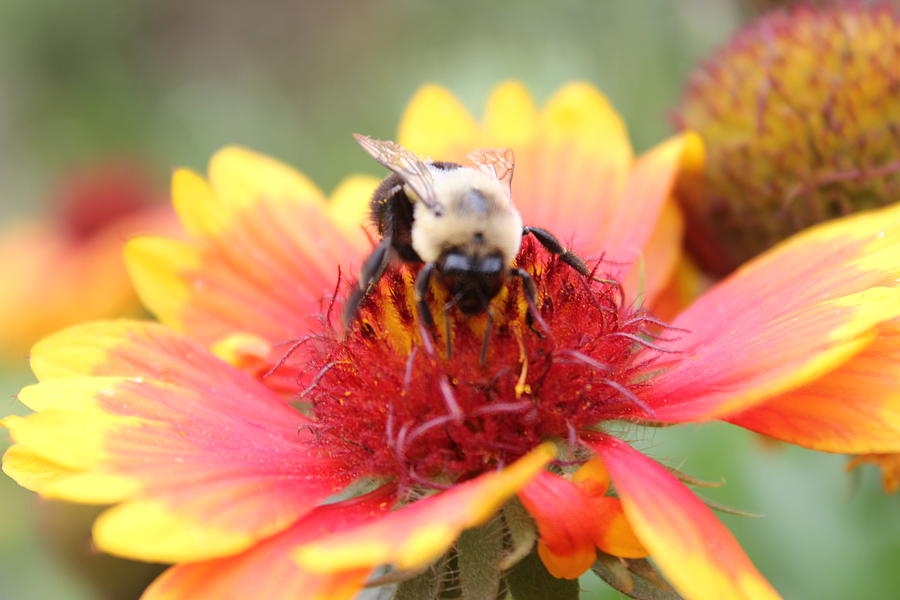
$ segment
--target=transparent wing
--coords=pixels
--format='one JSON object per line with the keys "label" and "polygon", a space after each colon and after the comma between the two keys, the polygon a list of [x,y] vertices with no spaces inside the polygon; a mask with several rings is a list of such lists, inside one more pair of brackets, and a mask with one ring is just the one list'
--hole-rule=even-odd
{"label": "transparent wing", "polygon": [[477,149],[468,155],[468,159],[473,163],[481,170],[495,177],[500,181],[505,184],[510,191],[515,165],[515,159],[513,150],[508,148]]}
{"label": "transparent wing", "polygon": [[359,134],[353,134],[358,143],[378,162],[401,177],[406,184],[414,191],[421,201],[433,211],[439,212],[441,208],[435,194],[433,176],[428,166],[423,159],[395,142],[378,140]]}

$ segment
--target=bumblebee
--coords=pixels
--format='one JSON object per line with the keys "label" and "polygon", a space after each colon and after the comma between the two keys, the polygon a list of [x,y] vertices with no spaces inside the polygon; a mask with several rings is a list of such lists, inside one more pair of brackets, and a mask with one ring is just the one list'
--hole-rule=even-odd
{"label": "bumblebee", "polygon": [[520,277],[531,308],[536,304],[536,287],[529,273],[513,265],[524,235],[531,235],[547,249],[584,276],[592,277],[583,259],[568,250],[550,233],[540,228],[525,226],[511,199],[511,187],[514,170],[514,155],[511,149],[483,149],[472,152],[468,157],[473,166],[464,166],[456,163],[423,159],[395,142],[377,140],[354,133],[357,141],[375,160],[391,171],[374,192],[370,202],[372,220],[381,239],[363,265],[359,279],[347,300],[343,313],[345,329],[351,325],[362,301],[381,277],[393,256],[406,263],[423,265],[415,281],[417,311],[422,322],[433,331],[434,320],[425,298],[432,279],[436,279],[449,293],[450,299],[445,308],[445,315],[454,306],[467,316],[491,311],[487,308],[508,277]]}

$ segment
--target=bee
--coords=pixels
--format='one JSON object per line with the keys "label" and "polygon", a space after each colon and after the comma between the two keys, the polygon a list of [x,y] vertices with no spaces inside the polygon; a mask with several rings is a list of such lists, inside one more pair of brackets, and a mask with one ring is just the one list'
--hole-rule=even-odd
{"label": "bee", "polygon": [[363,135],[353,134],[363,149],[391,172],[376,189],[370,201],[371,217],[381,239],[363,265],[358,282],[347,299],[343,312],[345,329],[351,325],[364,298],[379,280],[393,257],[410,264],[422,264],[414,284],[417,311],[421,322],[434,331],[434,320],[425,297],[434,278],[449,292],[450,299],[444,308],[445,321],[454,306],[467,316],[487,312],[490,326],[493,318],[488,306],[509,277],[520,277],[531,311],[536,303],[536,285],[528,272],[513,265],[524,235],[531,235],[548,250],[587,278],[592,276],[584,261],[563,246],[555,236],[541,228],[526,226],[511,199],[511,187],[515,164],[512,149],[479,149],[468,155],[471,166],[422,158],[393,141],[376,140]]}

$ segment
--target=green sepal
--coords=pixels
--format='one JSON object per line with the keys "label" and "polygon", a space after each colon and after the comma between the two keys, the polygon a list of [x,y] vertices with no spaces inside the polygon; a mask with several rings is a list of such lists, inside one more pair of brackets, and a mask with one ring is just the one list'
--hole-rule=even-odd
{"label": "green sepal", "polygon": [[443,573],[446,567],[445,561],[440,561],[420,574],[412,578],[397,584],[391,600],[437,600],[441,598],[441,590],[443,579]]}
{"label": "green sepal", "polygon": [[614,589],[635,600],[682,600],[681,596],[674,591],[670,587],[646,559],[624,559],[614,556],[598,552],[598,558],[592,567],[592,571]]}
{"label": "green sepal", "polygon": [[502,516],[509,534],[510,546],[499,563],[499,568],[504,571],[511,568],[531,552],[534,547],[537,537],[536,527],[533,520],[517,498],[513,498],[502,508]]}
{"label": "green sepal", "polygon": [[484,526],[464,531],[457,542],[457,561],[462,597],[476,599],[480,598],[491,599],[496,597],[499,592],[502,574],[499,564],[503,554],[503,535],[502,522],[498,519],[494,519]]}

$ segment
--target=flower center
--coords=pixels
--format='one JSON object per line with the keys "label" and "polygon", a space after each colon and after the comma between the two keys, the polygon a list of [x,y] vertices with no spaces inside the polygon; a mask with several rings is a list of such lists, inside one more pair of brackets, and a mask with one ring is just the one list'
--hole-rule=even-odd
{"label": "flower center", "polygon": [[317,373],[300,397],[315,421],[314,437],[334,455],[346,455],[349,466],[361,476],[389,476],[440,487],[510,463],[547,439],[559,439],[575,449],[579,430],[610,420],[648,418],[648,411],[639,398],[643,366],[633,358],[649,345],[648,329],[660,324],[642,310],[623,306],[621,287],[617,282],[589,280],[526,239],[516,264],[532,274],[538,291],[537,316],[530,312],[520,281],[511,277],[490,306],[491,315],[466,316],[447,304],[447,293],[434,283],[428,299],[437,327],[433,335],[426,333],[416,314],[413,287],[413,268],[390,269],[364,303],[347,339],[332,335],[316,340],[309,372]]}

